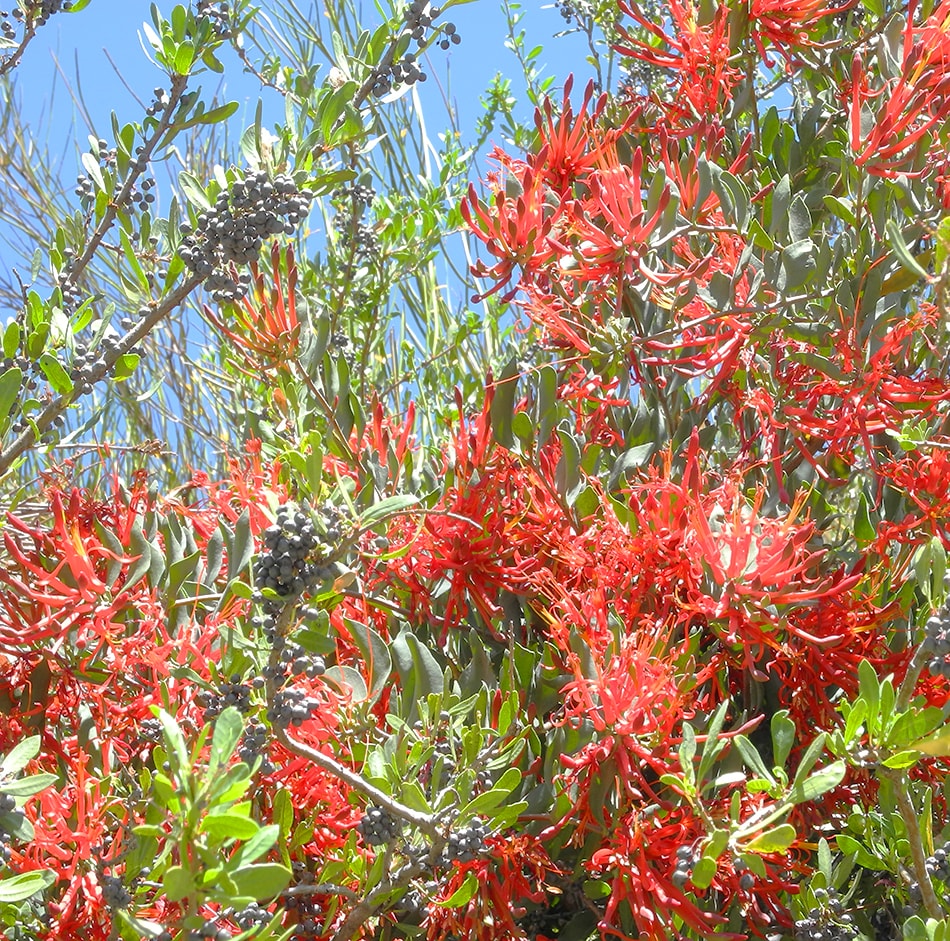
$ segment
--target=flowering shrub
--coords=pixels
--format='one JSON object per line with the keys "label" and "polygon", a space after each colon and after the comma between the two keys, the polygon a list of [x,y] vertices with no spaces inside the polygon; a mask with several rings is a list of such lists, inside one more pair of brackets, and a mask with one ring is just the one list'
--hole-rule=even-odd
{"label": "flowering shrub", "polygon": [[[170,83],[142,119],[84,158],[82,249],[61,229],[47,254],[57,283],[46,300],[35,287],[3,333],[1,470],[8,485],[0,586],[0,911],[9,941],[425,938],[429,941],[752,938],[932,939],[950,937],[948,504],[947,172],[950,6],[947,2],[563,2],[561,13],[589,36],[598,82],[539,95],[534,130],[515,134],[483,184],[454,178],[459,152],[442,153],[444,194],[376,194],[384,175],[370,157],[401,90],[424,78],[409,44],[446,49],[460,39],[444,8],[414,2],[348,48],[338,32],[328,77],[270,56],[253,9],[201,2],[145,32]],[[156,328],[202,286],[211,300],[197,307],[218,340],[201,367],[236,394],[228,421],[208,434],[232,455],[215,469],[207,451],[165,452],[167,474],[147,465],[163,445],[97,446],[53,460],[87,428],[63,422],[95,394],[132,429],[149,394],[123,395]],[[186,85],[230,43],[253,74],[285,95],[289,123],[270,136],[258,122],[241,139],[250,172],[218,167],[207,184],[188,170],[166,219],[154,220],[138,177],[176,133],[229,118],[230,105],[208,109]],[[441,332],[436,299],[403,334],[426,336],[416,351],[387,321],[392,296],[431,296],[426,267],[456,223],[481,247],[471,269],[488,320]],[[114,331],[89,265],[114,238],[127,315]],[[328,221],[319,259],[290,242],[314,199]],[[624,76],[614,89],[604,74],[608,59]],[[534,60],[512,36],[530,80]],[[466,336],[487,336],[481,360]],[[258,38],[256,61],[241,36]]]}

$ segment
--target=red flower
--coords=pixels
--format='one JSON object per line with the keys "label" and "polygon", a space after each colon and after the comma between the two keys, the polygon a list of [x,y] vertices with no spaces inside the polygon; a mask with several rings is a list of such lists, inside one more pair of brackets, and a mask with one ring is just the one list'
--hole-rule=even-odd
{"label": "red flower", "polygon": [[[903,55],[899,75],[872,92],[860,53],[855,53],[852,61],[851,80],[850,128],[851,145],[857,166],[866,166],[869,173],[886,176],[912,172],[908,166],[918,142],[933,129],[950,119],[950,2],[942,0],[922,27],[913,26],[916,3],[911,3],[904,34]],[[875,100],[881,102],[875,113],[868,105]],[[918,169],[912,173],[919,175],[926,171]]]}
{"label": "red flower", "polygon": [[643,153],[639,147],[634,153],[630,166],[621,164],[614,149],[603,166],[588,176],[585,182],[590,191],[590,197],[574,205],[570,223],[573,251],[564,245],[565,255],[572,254],[578,265],[565,267],[566,274],[587,280],[616,279],[620,276],[642,276],[658,282],[658,275],[647,268],[644,262],[649,238],[663,214],[670,199],[670,191],[666,187],[649,217],[643,201]]}
{"label": "red flower", "polygon": [[[517,166],[498,150],[495,154],[509,170],[509,181],[504,188],[496,186],[491,200],[488,204],[481,202],[474,185],[470,185],[468,196],[461,203],[460,210],[471,231],[484,242],[487,249],[498,261],[489,268],[480,262],[473,267],[473,273],[480,278],[488,278],[496,282],[487,292],[474,299],[474,303],[498,291],[511,281],[519,267],[529,278],[555,256],[548,239],[561,208],[559,197],[552,192],[548,200],[548,189],[541,174],[523,165]],[[518,289],[516,284],[502,299],[509,301]],[[507,194],[509,186],[515,195]]]}
{"label": "red flower", "polygon": [[[440,887],[437,897],[429,904],[426,925],[426,941],[442,941],[451,937],[465,938],[469,941],[516,941],[527,937],[516,921],[524,915],[526,902],[538,903],[545,900],[545,880],[559,873],[536,838],[526,834],[507,834],[488,838],[489,855],[471,862],[456,863],[450,875]],[[474,874],[477,885],[474,897],[459,909],[442,905],[462,884],[470,873]]]}
{"label": "red flower", "polygon": [[288,245],[284,251],[284,264],[286,268],[286,287],[281,274],[281,245],[275,241],[271,253],[274,286],[269,290],[265,287],[264,276],[255,260],[251,264],[253,279],[252,292],[239,303],[228,307],[228,326],[208,305],[204,306],[204,315],[216,328],[234,343],[248,370],[255,375],[269,368],[289,369],[289,363],[294,361],[299,343],[300,327],[296,309],[296,285],[298,276],[292,246]]}
{"label": "red flower", "polygon": [[753,38],[767,65],[772,65],[764,46],[765,41],[770,43],[792,64],[792,50],[811,45],[808,31],[824,17],[840,13],[853,6],[856,0],[851,0],[843,5],[834,5],[825,0],[752,0],[749,10],[749,20]]}
{"label": "red flower", "polygon": [[730,63],[729,8],[725,5],[719,6],[709,22],[701,24],[698,10],[690,0],[669,0],[669,13],[672,32],[668,33],[642,13],[635,1],[619,0],[618,8],[659,41],[659,45],[639,39],[622,26],[618,30],[621,40],[615,47],[618,52],[671,72],[672,105],[657,102],[667,113],[671,128],[691,130],[710,114],[719,114],[731,96],[731,91],[742,78],[742,72]]}

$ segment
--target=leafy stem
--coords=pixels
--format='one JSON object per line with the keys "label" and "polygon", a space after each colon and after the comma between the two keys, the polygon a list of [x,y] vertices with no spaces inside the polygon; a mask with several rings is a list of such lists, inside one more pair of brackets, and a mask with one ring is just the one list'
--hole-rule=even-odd
{"label": "leafy stem", "polygon": [[910,848],[915,877],[919,886],[924,906],[929,916],[939,920],[945,915],[937,898],[927,869],[926,858],[917,815],[909,792],[909,780],[905,772],[880,766],[879,773],[892,783],[896,802],[905,827],[906,835]]}

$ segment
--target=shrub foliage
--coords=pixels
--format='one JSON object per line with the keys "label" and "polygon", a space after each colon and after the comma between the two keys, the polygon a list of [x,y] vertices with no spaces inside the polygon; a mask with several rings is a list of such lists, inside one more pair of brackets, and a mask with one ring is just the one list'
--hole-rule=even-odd
{"label": "shrub foliage", "polygon": [[[26,129],[8,121],[10,229],[33,241],[29,283],[7,287],[0,389],[0,487],[5,508],[0,586],[0,917],[9,941],[268,939],[479,941],[706,938],[941,939],[950,938],[950,822],[947,805],[950,683],[950,375],[947,362],[950,271],[950,2],[877,0],[561,0],[566,31],[587,41],[589,56],[561,86],[544,76],[517,3],[503,4],[535,124],[520,125],[510,81],[494,79],[478,127],[428,135],[418,86],[461,38],[451,8],[401,2],[368,20],[344,0],[308,12],[282,0],[265,7],[202,1],[153,14],[142,35],[165,79],[138,119],[90,135],[74,194],[29,162]],[[206,98],[195,77],[226,69],[253,75],[284,116],[268,127],[262,107],[233,150],[221,132],[238,105]],[[16,67],[45,21],[85,6],[23,0],[3,29],[6,110],[16,110]]]}

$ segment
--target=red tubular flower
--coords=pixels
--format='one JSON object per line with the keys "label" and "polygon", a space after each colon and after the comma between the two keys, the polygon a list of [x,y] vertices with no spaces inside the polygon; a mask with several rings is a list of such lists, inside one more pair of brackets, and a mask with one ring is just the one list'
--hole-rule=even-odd
{"label": "red tubular flower", "polygon": [[668,34],[643,14],[634,0],[619,0],[618,8],[659,41],[659,45],[643,41],[621,26],[618,31],[621,41],[614,46],[617,52],[671,72],[670,83],[673,94],[673,105],[657,102],[668,114],[670,127],[683,131],[691,131],[710,114],[718,114],[731,96],[731,91],[742,78],[740,70],[730,64],[729,9],[725,4],[718,6],[710,22],[701,25],[698,11],[692,0],[668,0],[672,34]]}
{"label": "red tubular flower", "polygon": [[[615,818],[639,803],[658,800],[650,781],[673,769],[677,761],[670,748],[691,696],[680,689],[680,681],[671,663],[656,656],[655,651],[669,646],[661,630],[649,631],[642,627],[622,640],[622,649],[602,666],[595,664],[596,676],[589,678],[590,668],[573,652],[569,657],[575,677],[563,688],[564,708],[561,724],[576,728],[583,722],[592,724],[597,737],[575,754],[561,756],[563,789],[573,802],[569,812],[542,836],[546,838],[568,826],[572,842],[582,844],[589,831],[600,832],[613,826]],[[592,659],[596,652],[590,651],[586,659]]]}
{"label": "red tubular flower", "polygon": [[570,275],[593,281],[625,275],[641,275],[655,281],[658,277],[646,267],[643,261],[649,238],[663,214],[669,201],[670,191],[665,187],[651,215],[647,217],[643,199],[643,152],[638,147],[629,167],[621,165],[614,150],[609,164],[590,175],[585,182],[590,191],[590,197],[575,205],[570,228],[576,241],[573,253],[579,267],[565,269]]}
{"label": "red tubular flower", "polygon": [[[933,129],[950,119],[950,2],[942,0],[922,27],[913,26],[916,3],[911,3],[905,29],[900,76],[875,91],[870,90],[862,58],[858,52],[853,57],[851,75],[850,137],[855,163],[873,174],[888,176],[909,172],[907,166],[919,141]],[[869,104],[873,99],[882,102],[875,113],[870,112]],[[919,175],[925,171],[917,170],[912,175]]]}
{"label": "red tubular flower", "polygon": [[[448,879],[441,885],[438,896],[429,906],[425,925],[427,941],[444,941],[452,936],[470,941],[516,941],[527,937],[516,921],[524,915],[526,902],[540,903],[544,900],[546,880],[559,873],[538,840],[528,834],[507,834],[488,838],[489,855],[470,862],[456,864]],[[477,889],[471,900],[461,908],[451,908],[438,904],[449,898],[462,884],[470,872],[475,874]]]}
{"label": "red tubular flower", "polygon": [[228,325],[206,304],[203,311],[207,320],[234,343],[248,370],[256,375],[269,368],[288,369],[296,354],[299,343],[300,327],[296,309],[296,286],[298,274],[292,245],[284,250],[284,265],[286,269],[286,281],[281,274],[282,263],[280,243],[274,241],[271,253],[274,284],[269,290],[265,285],[264,277],[256,261],[251,263],[253,280],[251,293],[238,303],[228,308]]}
{"label": "red tubular flower", "polygon": [[591,874],[610,880],[611,890],[599,928],[605,937],[612,936],[629,941],[629,937],[621,927],[620,913],[623,907],[630,912],[640,941],[670,941],[683,937],[676,929],[677,923],[700,934],[740,940],[746,936],[722,933],[721,928],[728,920],[723,916],[703,911],[672,879],[677,849],[693,844],[704,832],[701,825],[686,808],[678,808],[661,820],[657,814],[646,815],[639,809],[632,810],[612,829],[604,846],[593,853],[586,865]]}
{"label": "red tubular flower", "polygon": [[840,13],[854,5],[857,0],[851,0],[843,5],[833,5],[827,0],[752,0],[749,9],[749,19],[752,36],[766,64],[772,65],[765,48],[765,42],[771,43],[790,65],[794,62],[794,49],[812,45],[808,33],[822,18]]}
{"label": "red tubular flower", "polygon": [[636,108],[629,113],[621,127],[604,131],[596,124],[607,104],[608,96],[603,94],[595,101],[589,115],[587,110],[593,100],[594,84],[592,80],[587,85],[581,105],[576,115],[570,101],[573,76],[569,76],[565,84],[562,104],[555,109],[549,97],[535,113],[535,121],[540,141],[539,150],[527,158],[528,164],[559,197],[568,197],[576,180],[584,178],[603,158],[604,152],[614,146],[616,141],[637,117]]}
{"label": "red tubular flower", "polygon": [[[561,213],[561,202],[555,194],[547,198],[548,189],[541,175],[530,167],[516,165],[499,151],[494,155],[502,160],[510,172],[510,186],[517,191],[517,196],[509,196],[500,186],[495,189],[492,200],[488,204],[481,202],[474,185],[470,185],[468,196],[461,202],[460,210],[471,231],[484,242],[487,249],[498,261],[490,267],[480,263],[472,268],[477,277],[492,279],[496,284],[474,302],[497,292],[510,282],[519,268],[527,281],[554,257],[554,251],[548,240],[556,218]],[[517,292],[517,284],[502,299],[509,300]]]}

